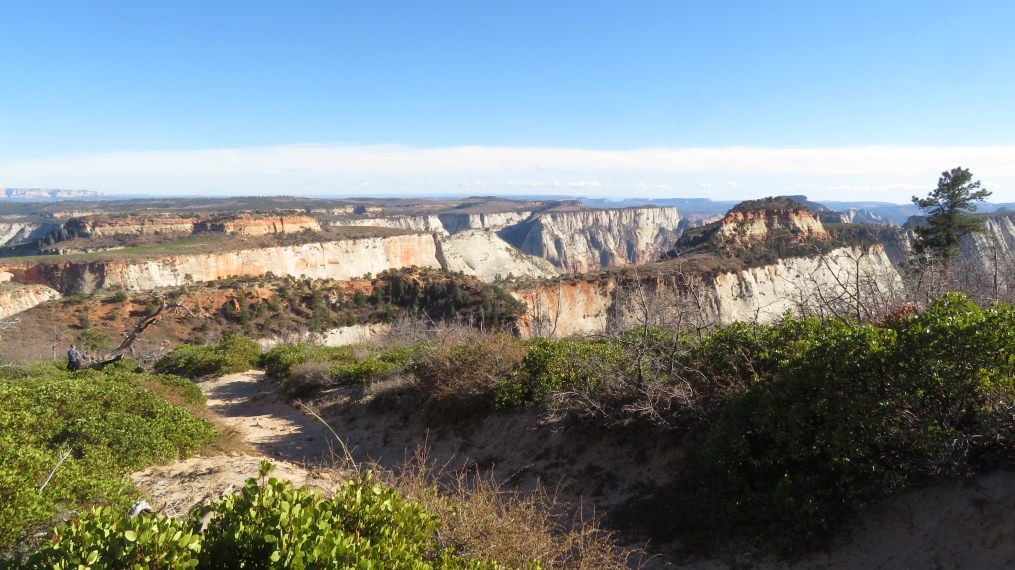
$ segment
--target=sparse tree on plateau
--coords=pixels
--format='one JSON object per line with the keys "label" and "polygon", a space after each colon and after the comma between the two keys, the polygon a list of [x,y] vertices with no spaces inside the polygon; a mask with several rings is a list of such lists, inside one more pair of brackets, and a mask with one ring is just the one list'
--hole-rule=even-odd
{"label": "sparse tree on plateau", "polygon": [[922,257],[949,263],[958,255],[961,238],[970,233],[982,231],[981,221],[970,214],[976,210],[975,202],[981,202],[991,195],[991,192],[980,188],[980,181],[972,182],[972,175],[968,169],[959,167],[943,172],[936,188],[925,198],[913,197],[913,202],[927,214],[927,226],[916,228],[915,253]]}

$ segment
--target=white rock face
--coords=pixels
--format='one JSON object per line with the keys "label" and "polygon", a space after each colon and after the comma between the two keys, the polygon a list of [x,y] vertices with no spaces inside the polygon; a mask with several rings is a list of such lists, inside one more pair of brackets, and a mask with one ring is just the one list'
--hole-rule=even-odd
{"label": "white rock face", "polygon": [[365,343],[388,334],[392,330],[392,325],[383,323],[375,323],[371,324],[360,324],[344,327],[330,329],[322,333],[308,333],[297,338],[281,337],[266,338],[258,340],[263,352],[282,344],[289,344],[297,342],[302,342],[326,346],[342,346],[352,344]]}
{"label": "white rock face", "polygon": [[453,234],[470,229],[479,229],[496,230],[515,225],[528,220],[532,217],[532,212],[504,212],[500,213],[479,214],[471,213],[445,213],[438,216],[447,232]]}
{"label": "white rock face", "polygon": [[680,221],[676,208],[670,207],[656,208],[652,207],[615,210],[585,210],[536,213],[532,220],[502,233],[524,253],[546,259],[559,269],[573,273],[581,273],[608,267],[642,264],[655,261],[673,246]]}
{"label": "white rock face", "polygon": [[57,223],[34,223],[2,222],[0,225],[0,245],[16,245],[36,241],[49,234],[60,229],[61,224]]}
{"label": "white rock face", "polygon": [[863,209],[851,208],[841,213],[845,214],[847,223],[875,225],[883,225],[891,227],[898,227],[898,224],[893,220],[885,218],[873,212]]}
{"label": "white rock face", "polygon": [[447,269],[454,271],[461,270],[467,274],[476,275],[483,281],[492,282],[499,276],[505,278],[509,276],[529,278],[547,278],[555,276],[559,273],[549,261],[523,253],[502,239],[493,230],[475,229],[465,229],[440,240],[445,256],[443,263]]}
{"label": "white rock face", "polygon": [[351,219],[341,219],[333,221],[330,225],[338,226],[382,227],[427,232],[433,232],[446,235],[448,233],[438,216],[432,215],[424,216],[395,216],[383,218]]}
{"label": "white rock face", "polygon": [[335,226],[352,226],[385,227],[428,232],[434,232],[445,235],[452,234],[471,229],[482,229],[495,230],[518,224],[527,220],[532,216],[532,212],[505,212],[501,213],[447,213],[436,215],[410,216],[396,216],[376,218],[341,218],[330,223]]}
{"label": "white rock face", "polygon": [[0,318],[6,318],[29,309],[49,300],[60,298],[60,293],[53,289],[44,285],[31,284],[33,285],[4,286],[0,291]]}
{"label": "white rock face", "polygon": [[208,281],[231,276],[259,276],[271,272],[275,274],[346,280],[369,273],[377,273],[386,269],[415,266],[439,268],[434,237],[430,235],[420,234],[375,238],[371,238],[268,248],[170,256],[153,259],[101,261],[72,261],[43,264],[10,265],[5,268],[15,279],[60,284],[67,290],[88,293],[114,284],[129,290],[147,290],[159,287],[178,286],[191,282]]}
{"label": "white rock face", "polygon": [[988,272],[993,272],[995,268],[1009,274],[1015,267],[1015,213],[1004,216],[993,216],[983,220],[983,227],[985,231],[965,236],[960,246],[962,257],[971,260],[981,269]]}
{"label": "white rock face", "polygon": [[[577,334],[585,335],[626,329],[643,324],[699,326],[746,320],[774,323],[788,310],[796,314],[808,314],[815,311],[828,313],[828,300],[839,298],[855,286],[858,273],[861,278],[863,303],[872,306],[887,303],[901,286],[901,278],[883,248],[876,246],[865,253],[857,248],[842,248],[822,257],[784,259],[776,264],[713,277],[674,274],[639,277],[632,273],[623,278],[594,282],[576,281],[543,284],[532,290],[520,291],[515,296],[528,306],[528,316],[519,325],[520,332],[524,337],[542,336],[559,337]],[[848,317],[855,308],[848,300],[832,305]]]}

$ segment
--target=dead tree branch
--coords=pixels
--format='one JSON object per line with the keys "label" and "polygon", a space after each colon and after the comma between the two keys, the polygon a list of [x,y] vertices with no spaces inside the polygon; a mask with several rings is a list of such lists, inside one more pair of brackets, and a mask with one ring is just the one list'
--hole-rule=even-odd
{"label": "dead tree branch", "polygon": [[99,369],[122,358],[127,351],[131,350],[134,344],[149,326],[161,320],[164,314],[169,311],[176,315],[181,309],[191,316],[196,316],[189,307],[177,300],[167,301],[165,296],[154,292],[150,294],[152,298],[158,300],[158,306],[154,313],[142,317],[130,332],[124,334],[124,340],[101,360],[91,365]]}

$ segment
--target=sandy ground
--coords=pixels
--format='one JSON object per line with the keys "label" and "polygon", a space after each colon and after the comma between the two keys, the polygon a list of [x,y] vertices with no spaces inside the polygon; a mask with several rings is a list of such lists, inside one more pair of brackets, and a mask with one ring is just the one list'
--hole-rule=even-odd
{"label": "sandy ground", "polygon": [[[334,468],[332,448],[335,438],[324,424],[279,399],[262,371],[251,371],[243,373],[232,374],[199,382],[210,410],[232,422],[244,435],[246,442],[259,454],[250,456],[195,457],[168,465],[154,466],[134,474],[133,479],[156,509],[169,516],[182,516],[191,509],[242,487],[248,478],[256,478],[261,461],[269,460],[277,467],[270,476],[289,480],[299,487],[309,486],[328,494],[344,477],[346,472]],[[340,446],[334,450],[341,456]]]}

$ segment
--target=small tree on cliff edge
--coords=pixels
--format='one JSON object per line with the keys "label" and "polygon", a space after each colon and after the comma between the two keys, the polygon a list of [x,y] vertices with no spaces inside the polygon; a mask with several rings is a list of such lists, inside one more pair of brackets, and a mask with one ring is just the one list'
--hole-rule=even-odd
{"label": "small tree on cliff edge", "polygon": [[958,255],[961,238],[970,233],[982,231],[981,221],[970,214],[976,210],[975,202],[980,202],[990,196],[991,192],[980,188],[980,181],[970,182],[973,176],[968,169],[958,167],[949,171],[943,172],[936,189],[930,192],[927,198],[912,197],[913,202],[927,214],[927,226],[916,228],[915,252],[918,256],[949,263]]}

